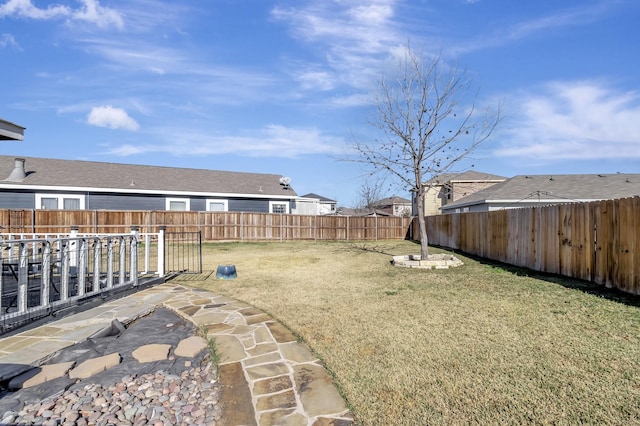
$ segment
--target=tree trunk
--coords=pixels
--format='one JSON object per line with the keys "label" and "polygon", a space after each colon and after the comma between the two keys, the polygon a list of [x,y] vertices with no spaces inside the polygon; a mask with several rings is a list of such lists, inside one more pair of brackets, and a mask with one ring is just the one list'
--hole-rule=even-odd
{"label": "tree trunk", "polygon": [[418,191],[417,200],[417,210],[419,227],[419,231],[421,247],[420,254],[422,260],[427,260],[429,255],[428,244],[428,236],[426,226],[425,214],[425,210],[424,191]]}

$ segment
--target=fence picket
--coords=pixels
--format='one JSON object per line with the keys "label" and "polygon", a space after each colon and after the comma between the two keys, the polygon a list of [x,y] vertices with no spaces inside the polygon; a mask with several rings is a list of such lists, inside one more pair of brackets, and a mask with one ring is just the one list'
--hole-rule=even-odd
{"label": "fence picket", "polygon": [[476,213],[463,213],[440,216],[430,216],[426,218],[431,244],[460,250],[470,254],[535,270],[591,281],[597,284],[620,289],[633,294],[640,294],[640,197],[585,203],[571,203],[525,209],[513,209]]}
{"label": "fence picket", "polygon": [[[451,248],[475,255],[536,270],[588,280],[609,287],[615,287],[634,294],[640,294],[640,257],[636,250],[640,250],[640,196],[630,199],[610,200],[588,203],[573,203],[532,208],[432,216],[425,218],[430,244]],[[412,230],[414,239],[419,238],[417,219],[396,217],[313,216],[234,212],[113,211],[0,210],[0,223],[7,233],[65,233],[72,226],[78,227],[79,232],[121,233],[135,225],[144,233],[155,233],[164,225],[169,231],[192,232],[201,231],[205,241],[247,241],[344,240],[406,239]]]}

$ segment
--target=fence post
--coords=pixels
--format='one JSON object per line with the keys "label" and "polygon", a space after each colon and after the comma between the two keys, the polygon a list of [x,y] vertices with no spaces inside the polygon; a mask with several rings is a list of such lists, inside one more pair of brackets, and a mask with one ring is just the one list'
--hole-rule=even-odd
{"label": "fence post", "polygon": [[50,285],[52,277],[51,274],[51,244],[48,238],[43,244],[41,258],[42,263],[41,298],[41,306],[45,306],[49,305],[50,301]]}
{"label": "fence post", "polygon": [[350,220],[349,222],[350,216],[347,216],[346,231],[346,240],[349,241],[349,235],[350,229],[349,231],[349,226]]}
{"label": "fence post", "polygon": [[118,284],[122,286],[125,282],[126,270],[126,249],[127,241],[124,236],[118,236],[119,246],[119,271]]}
{"label": "fence post", "polygon": [[25,313],[27,309],[28,285],[28,245],[24,242],[20,242],[19,247],[18,274],[18,297],[17,304],[19,313]]}
{"label": "fence post", "polygon": [[102,242],[100,237],[93,237],[94,245],[94,258],[93,281],[93,291],[100,291],[100,282],[102,254]]}
{"label": "fence post", "polygon": [[77,274],[78,249],[78,245],[77,241],[79,228],[76,226],[72,226],[70,234],[71,239],[69,242],[70,257],[69,260],[70,274],[73,276]]}
{"label": "fence post", "polygon": [[202,273],[202,241],[201,232],[198,232],[198,240],[199,260],[199,268],[198,273]]}
{"label": "fence post", "polygon": [[146,274],[149,272],[150,268],[150,262],[151,240],[151,235],[152,234],[148,233],[145,236],[145,260],[144,269],[143,273]]}
{"label": "fence post", "polygon": [[242,211],[240,214],[240,237],[242,243],[244,240],[244,216]]}
{"label": "fence post", "polygon": [[166,226],[160,226],[158,236],[158,276],[163,278],[165,275],[165,236]]}
{"label": "fence post", "polygon": [[87,257],[88,247],[87,238],[81,238],[79,246],[79,259],[77,270],[78,296],[83,296],[86,291],[86,277]]}
{"label": "fence post", "polygon": [[138,244],[138,236],[139,226],[132,226],[131,229],[130,252],[130,278],[134,287],[138,287],[138,252],[137,248]]}
{"label": "fence post", "polygon": [[61,258],[60,262],[61,266],[61,280],[60,297],[60,301],[67,301],[69,294],[69,286],[70,252],[69,254],[70,246],[70,240],[62,239],[60,241],[60,252]]}
{"label": "fence post", "polygon": [[107,278],[107,288],[112,288],[114,283],[113,282],[113,238],[108,236],[107,237],[107,272],[106,270]]}
{"label": "fence post", "polygon": [[375,240],[378,241],[378,218],[377,214],[374,213],[375,221],[374,220],[375,230]]}
{"label": "fence post", "polygon": [[4,236],[0,235],[0,247],[3,251],[0,251],[0,311],[1,313],[3,307],[2,303],[2,299],[1,295],[3,294],[3,281],[4,269],[3,260],[4,256],[3,253],[5,248],[4,246],[3,237]]}

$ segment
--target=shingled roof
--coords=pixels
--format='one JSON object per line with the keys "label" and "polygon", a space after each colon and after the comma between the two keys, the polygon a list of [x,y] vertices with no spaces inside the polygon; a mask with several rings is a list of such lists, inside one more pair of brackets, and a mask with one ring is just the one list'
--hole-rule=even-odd
{"label": "shingled roof", "polygon": [[12,156],[0,156],[0,186],[6,187],[10,185],[15,187],[97,191],[104,192],[153,193],[169,194],[174,193],[248,195],[259,197],[275,196],[288,198],[297,196],[294,190],[279,183],[281,175],[222,171],[190,168],[181,168],[72,160],[66,160],[30,157],[23,157],[26,177],[19,181],[7,181],[15,166],[16,158]]}
{"label": "shingled roof", "polygon": [[399,196],[392,196],[377,201],[372,204],[377,207],[380,206],[389,206],[395,204],[411,204],[411,200],[406,199]]}
{"label": "shingled roof", "polygon": [[483,172],[472,170],[458,173],[444,173],[434,178],[427,182],[427,185],[440,185],[452,182],[500,182],[508,179],[505,177]]}
{"label": "shingled roof", "polygon": [[312,198],[317,199],[322,202],[330,202],[335,203],[336,201],[320,195],[313,193],[309,193],[302,196],[304,198]]}
{"label": "shingled roof", "polygon": [[469,195],[453,203],[443,206],[443,210],[447,210],[480,204],[497,203],[503,203],[529,201],[544,203],[573,202],[583,202],[640,196],[640,174],[574,174],[572,175],[519,175],[485,189]]}

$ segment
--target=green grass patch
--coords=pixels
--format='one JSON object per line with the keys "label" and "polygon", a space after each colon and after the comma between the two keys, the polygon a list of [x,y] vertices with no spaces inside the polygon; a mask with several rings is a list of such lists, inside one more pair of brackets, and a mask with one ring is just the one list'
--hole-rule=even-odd
{"label": "green grass patch", "polygon": [[204,269],[215,269],[218,264],[236,264],[238,278],[227,281],[211,279],[188,283],[250,303],[284,322],[321,357],[347,398],[359,425],[399,424],[640,424],[640,313],[638,299],[579,282],[481,261],[457,255],[466,265],[448,270],[425,270],[393,267],[390,256],[418,253],[418,245],[404,241],[362,243],[252,243],[204,244]]}

